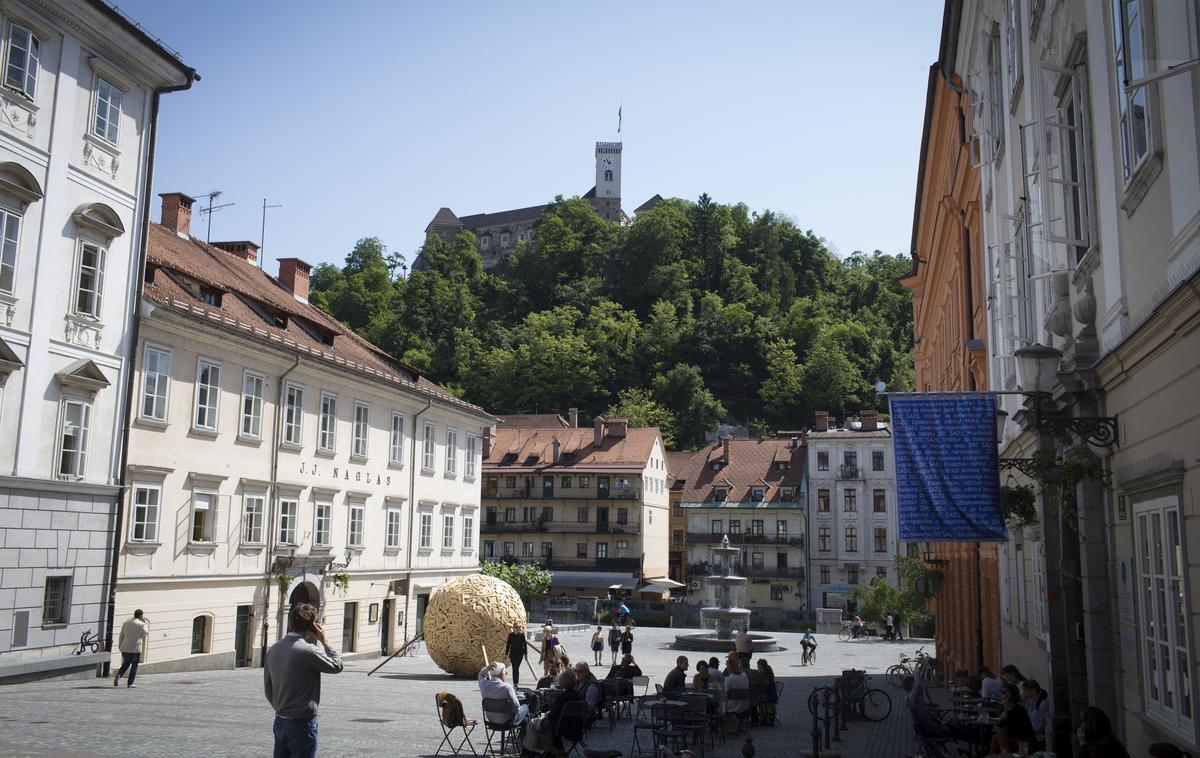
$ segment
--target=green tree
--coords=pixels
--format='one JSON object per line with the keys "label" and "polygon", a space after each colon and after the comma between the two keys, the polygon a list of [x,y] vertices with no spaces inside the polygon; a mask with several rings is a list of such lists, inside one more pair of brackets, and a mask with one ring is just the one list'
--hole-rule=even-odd
{"label": "green tree", "polygon": [[673,414],[676,420],[675,439],[681,445],[693,447],[703,444],[705,433],[715,429],[725,414],[725,408],[704,385],[703,378],[699,369],[689,365],[679,365],[655,377],[653,381],[653,394],[656,401]]}
{"label": "green tree", "polygon": [[485,561],[481,565],[480,570],[483,575],[494,577],[503,581],[512,586],[524,600],[539,598],[548,594],[553,576],[552,572],[535,563],[525,564],[513,564]]}
{"label": "green tree", "polygon": [[650,392],[643,388],[631,387],[621,391],[615,404],[608,407],[604,415],[609,418],[627,418],[633,427],[658,427],[665,447],[672,448],[675,444],[676,419],[671,412],[654,400]]}
{"label": "green tree", "polygon": [[910,620],[917,612],[924,610],[929,600],[934,597],[944,578],[942,572],[928,568],[918,559],[899,555],[896,560],[900,573],[900,583],[898,588],[882,577],[874,577],[869,584],[854,591],[853,596],[858,604],[858,612],[865,621],[882,622],[888,613],[899,613]]}

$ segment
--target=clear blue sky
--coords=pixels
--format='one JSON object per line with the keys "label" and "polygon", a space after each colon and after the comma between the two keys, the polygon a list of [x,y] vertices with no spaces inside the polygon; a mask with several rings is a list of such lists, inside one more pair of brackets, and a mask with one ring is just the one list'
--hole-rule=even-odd
{"label": "clear blue sky", "polygon": [[[445,204],[461,215],[531,205],[586,192],[594,182],[594,141],[615,138],[618,107],[623,105],[623,206],[629,212],[655,193],[693,199],[700,194],[781,213],[822,235],[841,256],[857,249],[907,253],[928,67],[937,58],[941,0],[856,2],[313,2],[124,0],[119,7],[181,54],[204,78],[190,91],[164,97],[154,191],[224,192],[219,202],[237,203],[213,215],[213,239],[259,239],[262,199],[284,206],[269,212],[266,238],[267,270],[275,273],[275,257],[298,256],[313,263],[341,261],[358,238],[374,235],[412,259],[432,215]],[[202,219],[192,227],[203,238]]]}

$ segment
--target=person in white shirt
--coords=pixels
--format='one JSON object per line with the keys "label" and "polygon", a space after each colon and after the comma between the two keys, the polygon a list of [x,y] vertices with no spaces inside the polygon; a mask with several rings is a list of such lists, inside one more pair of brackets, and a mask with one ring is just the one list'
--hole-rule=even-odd
{"label": "person in white shirt", "polygon": [[894,639],[893,629],[894,619],[893,615],[889,613],[886,617],[885,621],[885,625],[886,629],[887,639]]}
{"label": "person in white shirt", "polygon": [[113,686],[117,687],[122,676],[129,670],[129,675],[127,681],[127,687],[136,687],[135,680],[145,641],[148,637],[148,622],[141,609],[136,609],[133,617],[124,622],[119,633],[118,646],[122,656],[122,664],[114,677]]}
{"label": "person in white shirt", "polygon": [[485,720],[493,724],[511,724],[522,729],[529,714],[528,706],[520,704],[515,688],[505,680],[506,668],[503,663],[496,661],[480,670],[478,677],[478,684],[483,699],[507,700],[512,705],[512,714],[484,710]]}
{"label": "person in white shirt", "polygon": [[998,701],[1003,683],[1005,682],[993,674],[989,667],[985,666],[980,668],[980,675],[983,677],[981,685],[980,695],[982,699],[987,700]]}

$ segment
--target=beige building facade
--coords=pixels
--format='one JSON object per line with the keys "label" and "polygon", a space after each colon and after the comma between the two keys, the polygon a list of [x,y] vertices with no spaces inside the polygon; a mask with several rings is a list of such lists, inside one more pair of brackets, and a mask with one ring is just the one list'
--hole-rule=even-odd
{"label": "beige building facade", "polygon": [[299,600],[318,604],[328,636],[344,655],[386,655],[419,633],[428,594],[450,578],[478,571],[479,496],[483,431],[491,418],[393,360],[307,303],[307,265],[295,259],[281,260],[278,279],[257,268],[253,244],[206,245],[188,234],[191,198],[165,194],[162,225],[152,223],[130,438],[129,485],[121,522],[117,614],[119,621],[140,607],[151,623],[143,665],[148,671],[255,666],[266,647],[286,632],[286,609]]}

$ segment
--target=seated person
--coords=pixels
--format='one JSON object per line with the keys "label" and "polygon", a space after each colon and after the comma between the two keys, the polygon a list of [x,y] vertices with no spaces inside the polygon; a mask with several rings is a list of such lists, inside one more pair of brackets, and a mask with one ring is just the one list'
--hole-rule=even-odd
{"label": "seated person", "polygon": [[696,663],[696,673],[692,679],[692,688],[698,690],[716,689],[718,686],[710,674],[708,663],[702,659]]}
{"label": "seated person", "polygon": [[718,687],[723,689],[725,680],[724,674],[721,672],[719,659],[715,656],[712,656],[708,661],[708,669],[710,677],[717,683]]}
{"label": "seated person", "polygon": [[725,712],[736,717],[738,722],[737,733],[741,733],[744,727],[744,720],[753,705],[750,699],[731,699],[729,693],[738,690],[749,691],[749,681],[745,673],[742,669],[740,659],[734,654],[729,661],[729,668],[725,676],[725,689],[726,693]]}
{"label": "seated person", "polygon": [[771,667],[765,658],[759,658],[756,663],[757,671],[763,678],[765,683],[763,692],[764,702],[776,703],[777,699],[775,675]]}
{"label": "seated person", "polygon": [[634,661],[632,655],[624,655],[619,665],[613,666],[606,677],[606,679],[620,678],[625,679],[631,679],[636,676],[642,676],[642,672],[640,668]]}
{"label": "seated person", "polygon": [[1087,706],[1082,713],[1076,735],[1080,744],[1076,758],[1129,758],[1129,754],[1120,741],[1113,735],[1110,721],[1104,711],[1093,706]]}
{"label": "seated person", "polygon": [[914,728],[918,735],[928,738],[947,738],[951,736],[950,729],[933,710],[923,693],[921,680],[910,675],[906,675],[902,681],[902,689],[906,691],[905,702],[910,712]]}
{"label": "seated person", "polygon": [[561,719],[564,706],[569,703],[582,701],[582,697],[576,686],[576,678],[573,672],[565,671],[560,674],[556,683],[562,692],[547,714],[532,721],[532,729],[527,730],[523,744],[524,748],[533,753],[552,753],[556,755],[563,755],[562,734],[569,739],[582,737],[583,725],[564,724],[561,730],[557,728]]}
{"label": "seated person", "polygon": [[1036,737],[1028,713],[1021,703],[1020,695],[1017,686],[1005,683],[1001,690],[1001,698],[1002,712],[991,741],[990,753],[1017,753],[1019,743],[1025,742],[1030,747],[1034,746]]}
{"label": "seated person", "polygon": [[561,667],[557,658],[550,660],[547,666],[547,674],[538,680],[537,685],[537,689],[546,689],[554,687],[561,672]]}
{"label": "seated person", "polygon": [[1028,679],[1022,683],[1020,690],[1023,704],[1029,716],[1034,731],[1040,742],[1044,737],[1049,704],[1048,696],[1036,680]]}
{"label": "seated person", "polygon": [[669,672],[665,679],[662,689],[663,693],[686,689],[686,676],[689,662],[687,656],[678,656],[676,662],[676,667]]}
{"label": "seated person", "polygon": [[512,714],[484,711],[484,717],[487,722],[498,725],[510,724],[523,730],[529,714],[529,708],[519,702],[515,688],[505,680],[506,670],[504,663],[496,661],[480,670],[478,677],[478,684],[482,697],[487,699],[506,700],[512,704]]}
{"label": "seated person", "polygon": [[576,687],[587,703],[589,714],[588,725],[599,717],[604,705],[603,687],[591,672],[587,663],[583,661],[577,661],[574,666],[574,670],[576,681]]}
{"label": "seated person", "polygon": [[1001,689],[1004,683],[1001,679],[993,674],[989,667],[984,666],[980,668],[979,674],[981,675],[980,697],[985,700],[999,701]]}

